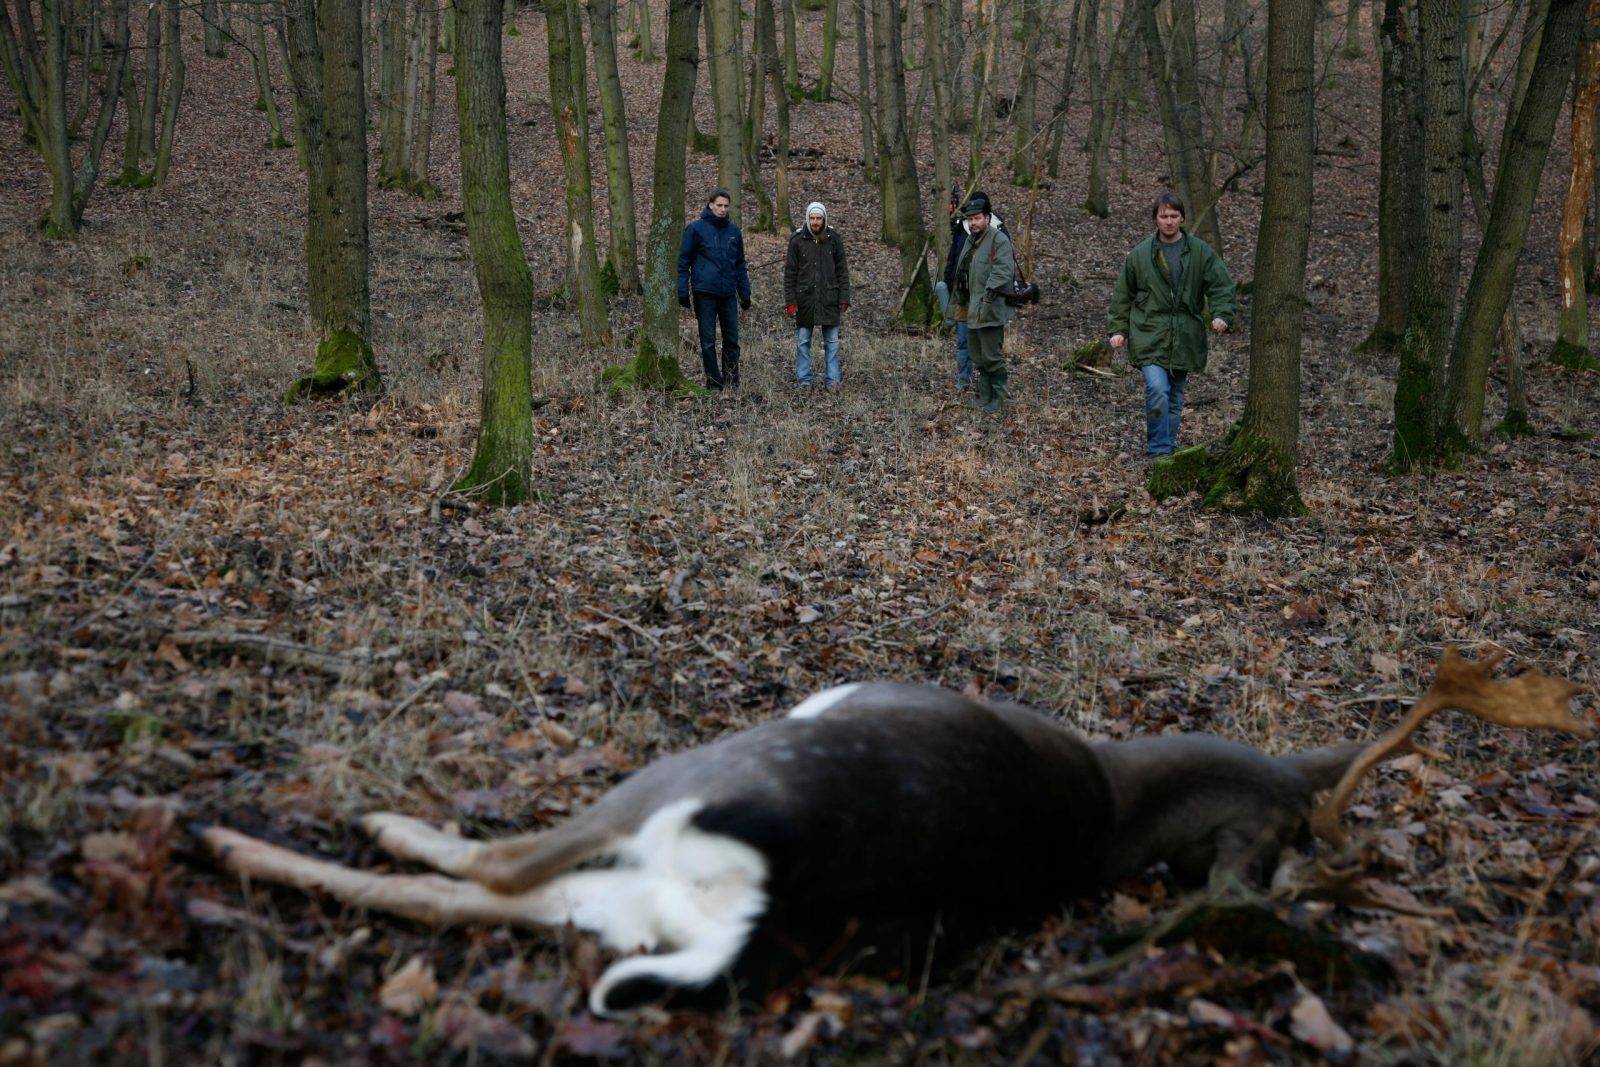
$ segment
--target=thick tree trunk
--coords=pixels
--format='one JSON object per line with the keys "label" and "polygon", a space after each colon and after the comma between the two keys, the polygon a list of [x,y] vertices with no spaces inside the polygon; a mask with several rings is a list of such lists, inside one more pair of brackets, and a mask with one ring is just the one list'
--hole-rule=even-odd
{"label": "thick tree trunk", "polygon": [[1454,324],[1460,255],[1463,170],[1464,86],[1462,40],[1465,0],[1420,0],[1419,39],[1424,74],[1421,85],[1424,120],[1421,157],[1423,202],[1422,238],[1408,297],[1408,321],[1401,346],[1394,405],[1394,438],[1391,462],[1396,471],[1435,463],[1445,457],[1442,435],[1445,418],[1447,371]]}
{"label": "thick tree trunk", "polygon": [[[504,77],[501,56],[503,7],[500,0],[457,0],[456,84],[464,214],[484,318],[480,424],[473,461],[453,488],[493,503],[510,505],[525,500],[531,493],[534,432],[532,417],[531,356],[533,284],[511,204]],[[567,24],[559,2],[546,11],[549,21]]]}
{"label": "thick tree trunk", "polygon": [[408,156],[404,127],[409,33],[407,0],[380,0],[379,51],[379,184],[384,187],[403,188],[408,182],[407,166]]}
{"label": "thick tree trunk", "polygon": [[634,210],[634,191],[628,140],[627,117],[616,51],[616,0],[588,0],[592,47],[600,89],[605,135],[607,167],[607,190],[610,209],[610,256],[619,291],[633,294],[639,290],[637,232]]}
{"label": "thick tree trunk", "polygon": [[[1533,42],[1539,56],[1520,106],[1508,116],[1509,131],[1495,181],[1494,194],[1455,335],[1450,366],[1448,444],[1457,451],[1474,448],[1479,444],[1490,358],[1509,306],[1518,258],[1522,250],[1553,133],[1579,51],[1587,64],[1600,59],[1600,44],[1582,41],[1585,7],[1591,22],[1600,17],[1600,0],[1550,0],[1543,45]],[[1579,278],[1579,300],[1583,296]]]}
{"label": "thick tree trunk", "polygon": [[1239,422],[1219,446],[1190,449],[1157,463],[1149,482],[1157,497],[1193,488],[1205,491],[1205,504],[1274,517],[1304,513],[1297,485],[1300,373],[1305,301],[1305,269],[1312,210],[1313,115],[1315,0],[1273,0],[1268,17],[1265,190],[1257,245],[1248,386],[1244,412]]}
{"label": "thick tree trunk", "polygon": [[290,13],[291,50],[297,57],[291,71],[308,117],[301,135],[308,137],[308,210],[306,236],[308,287],[313,323],[320,337],[312,373],[293,382],[286,399],[351,390],[375,390],[382,386],[370,340],[369,233],[367,194],[367,116],[360,0],[298,0]]}
{"label": "thick tree trunk", "polygon": [[643,319],[636,355],[629,365],[607,375],[614,391],[632,386],[677,392],[698,392],[702,390],[683,375],[677,356],[680,340],[678,307],[676,301],[676,272],[680,235],[684,225],[685,161],[698,62],[697,36],[702,0],[668,0],[668,19],[661,101],[657,119],[652,186],[652,215],[646,239],[646,273],[643,294]]}
{"label": "thick tree trunk", "polygon": [[412,190],[426,198],[436,196],[438,191],[430,180],[431,150],[436,102],[437,60],[439,49],[439,17],[438,0],[418,0],[416,53],[419,58],[420,83],[416,95],[415,120],[409,132],[408,165]]}
{"label": "thick tree trunk", "polygon": [[655,48],[651,10],[649,4],[649,0],[634,0],[638,31],[638,56],[641,63],[651,64],[659,61],[660,57]]}
{"label": "thick tree trunk", "polygon": [[1390,352],[1398,348],[1406,328],[1409,287],[1421,241],[1421,154],[1420,53],[1417,40],[1414,8],[1404,0],[1385,0],[1381,39],[1380,158],[1378,220],[1377,318],[1369,335],[1358,347],[1358,351]]}
{"label": "thick tree trunk", "polygon": [[140,112],[139,146],[140,158],[154,155],[159,122],[162,48],[162,21],[158,4],[151,3],[145,10],[146,29],[145,44],[145,81]]}
{"label": "thick tree trunk", "polygon": [[[1600,365],[1590,352],[1586,283],[1583,260],[1583,228],[1595,174],[1595,150],[1596,104],[1600,97],[1600,18],[1600,1],[1590,5],[1584,45],[1581,49],[1571,111],[1571,164],[1567,192],[1563,204],[1559,241],[1560,313],[1557,336],[1550,360],[1561,366],[1589,369]],[[1551,19],[1557,1],[1552,0]]]}
{"label": "thick tree trunk", "polygon": [[909,325],[922,326],[935,322],[938,314],[926,261],[927,240],[923,225],[916,163],[906,131],[906,98],[904,78],[904,53],[900,35],[901,24],[896,0],[873,0],[872,17],[877,59],[877,88],[880,141],[887,150],[879,162],[886,175],[884,185],[892,190],[892,241],[901,251],[901,291],[907,293],[899,308],[899,320]]}
{"label": "thick tree trunk", "polygon": [[567,279],[569,294],[577,311],[585,345],[609,344],[610,333],[594,240],[593,214],[582,29],[575,0],[544,0],[549,58],[548,64],[551,106],[560,143],[564,170],[567,225]]}
{"label": "thick tree trunk", "polygon": [[740,98],[741,80],[738,60],[740,29],[738,0],[706,0],[706,11],[711,81],[717,129],[718,184],[730,192],[730,217],[737,224],[742,213],[742,176],[745,163]]}

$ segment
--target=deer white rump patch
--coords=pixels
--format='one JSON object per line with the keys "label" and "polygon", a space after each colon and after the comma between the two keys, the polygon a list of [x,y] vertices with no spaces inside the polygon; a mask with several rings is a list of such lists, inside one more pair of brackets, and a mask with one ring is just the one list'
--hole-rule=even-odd
{"label": "deer white rump patch", "polygon": [[618,844],[613,868],[573,871],[533,891],[551,909],[553,922],[567,922],[598,935],[604,944],[619,951],[668,951],[621,960],[607,969],[590,993],[590,1008],[597,1014],[611,1014],[606,997],[621,982],[646,978],[670,986],[699,987],[723,974],[737,958],[767,903],[765,887],[769,866],[760,851],[727,836],[702,832],[689,823],[704,804],[693,799],[676,802],[651,815],[635,834]]}
{"label": "deer white rump patch", "polygon": [[787,717],[795,719],[805,719],[818,717],[847,698],[862,687],[864,683],[857,682],[833,687],[808,697],[790,711]]}

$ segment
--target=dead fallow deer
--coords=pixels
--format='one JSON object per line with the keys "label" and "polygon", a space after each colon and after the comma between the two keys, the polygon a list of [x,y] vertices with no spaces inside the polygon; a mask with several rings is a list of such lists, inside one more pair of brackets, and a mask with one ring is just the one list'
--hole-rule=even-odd
{"label": "dead fallow deer", "polygon": [[[383,850],[444,874],[387,876],[320,861],[219,827],[205,830],[205,841],[230,869],[252,880],[280,883],[431,924],[486,923],[581,928],[627,956],[609,965],[591,991],[590,1006],[598,1014],[616,1014],[675,990],[705,988],[733,968],[765,933],[791,944],[796,930],[827,940],[848,923],[886,921],[908,915],[1036,917],[1054,906],[1164,861],[1179,879],[1259,878],[1284,845],[1303,839],[1308,820],[1328,839],[1338,841],[1337,816],[1359,773],[1407,743],[1411,733],[1277,757],[1214,736],[1176,735],[1100,743],[1084,741],[1052,720],[1019,707],[978,702],[944,689],[901,684],[849,684],[815,695],[778,719],[652,763],[559,827],[491,843],[468,840],[399,814],[369,814],[361,822]],[[1414,724],[1445,705],[1463,708],[1498,722],[1589,730],[1566,712],[1571,683],[1536,675],[1492,682],[1488,662],[1470,666],[1450,651],[1436,683],[1407,721]],[[1314,793],[1337,786],[1334,798],[1311,818]]]}

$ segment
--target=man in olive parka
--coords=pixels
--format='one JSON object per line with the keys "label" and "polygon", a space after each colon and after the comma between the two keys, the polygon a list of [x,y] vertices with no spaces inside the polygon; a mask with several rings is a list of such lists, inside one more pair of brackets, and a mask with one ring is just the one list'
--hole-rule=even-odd
{"label": "man in olive parka", "polygon": [[1129,253],[1114,288],[1107,322],[1113,348],[1127,347],[1131,363],[1140,369],[1146,384],[1147,451],[1150,456],[1169,455],[1176,447],[1187,375],[1205,369],[1208,349],[1207,318],[1211,332],[1224,333],[1232,324],[1236,309],[1236,289],[1219,255],[1207,243],[1183,230],[1184,206],[1177,196],[1169,192],[1157,197],[1151,211],[1158,230]]}
{"label": "man in olive parka", "polygon": [[808,204],[805,224],[791,236],[787,249],[784,276],[785,310],[796,323],[796,373],[799,386],[812,386],[811,341],[820,331],[825,349],[825,381],[830,390],[841,384],[840,342],[839,335],[843,312],[849,309],[851,299],[848,267],[842,237],[828,224],[826,207],[819,201]]}
{"label": "man in olive parka", "polygon": [[972,198],[958,212],[969,228],[969,236],[955,274],[957,289],[950,300],[954,319],[966,322],[973,364],[977,375],[978,399],[986,413],[999,413],[1008,397],[1008,374],[1003,352],[1005,327],[1017,312],[1003,297],[1000,291],[1010,285],[1017,268],[1010,238],[999,228],[991,224],[992,216],[988,202]]}

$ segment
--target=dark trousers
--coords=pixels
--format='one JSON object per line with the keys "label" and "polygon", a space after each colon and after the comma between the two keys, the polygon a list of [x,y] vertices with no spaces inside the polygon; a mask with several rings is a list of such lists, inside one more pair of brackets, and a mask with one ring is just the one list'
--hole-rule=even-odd
{"label": "dark trousers", "polygon": [[[717,296],[696,293],[694,297],[700,348],[708,388],[719,391],[725,384],[737,388],[740,382],[739,367],[738,305],[736,295]],[[720,365],[717,357],[716,344],[716,329],[720,321],[723,347]]]}

